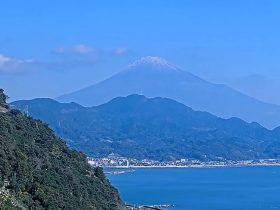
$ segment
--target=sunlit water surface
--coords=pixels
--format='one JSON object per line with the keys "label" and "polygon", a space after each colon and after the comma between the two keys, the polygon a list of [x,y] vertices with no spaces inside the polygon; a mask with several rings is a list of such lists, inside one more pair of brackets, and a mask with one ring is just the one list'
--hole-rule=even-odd
{"label": "sunlit water surface", "polygon": [[107,175],[112,183],[119,191],[124,201],[128,203],[137,204],[176,204],[176,210],[275,210],[280,209],[280,167],[244,167],[242,168],[210,168],[196,169],[192,168],[170,169],[137,169],[135,172],[115,175]]}

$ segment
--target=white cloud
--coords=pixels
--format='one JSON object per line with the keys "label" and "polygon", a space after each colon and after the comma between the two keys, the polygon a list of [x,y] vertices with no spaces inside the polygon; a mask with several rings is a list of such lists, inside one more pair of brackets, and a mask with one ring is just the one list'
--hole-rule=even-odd
{"label": "white cloud", "polygon": [[1,67],[7,63],[11,61],[11,58],[5,56],[1,54],[0,55],[0,67]]}
{"label": "white cloud", "polygon": [[21,69],[21,67],[25,66],[34,62],[33,61],[32,59],[18,59],[9,57],[2,54],[0,54],[0,73],[10,73],[15,72]]}
{"label": "white cloud", "polygon": [[127,54],[128,50],[128,49],[124,47],[119,47],[121,48],[117,48],[113,50],[113,54],[116,55],[120,56],[121,55]]}
{"label": "white cloud", "polygon": [[77,44],[79,45],[76,45],[68,47],[62,47],[55,50],[56,53],[60,53],[63,54],[67,53],[80,54],[85,54],[92,53],[96,51],[93,47],[82,44]]}

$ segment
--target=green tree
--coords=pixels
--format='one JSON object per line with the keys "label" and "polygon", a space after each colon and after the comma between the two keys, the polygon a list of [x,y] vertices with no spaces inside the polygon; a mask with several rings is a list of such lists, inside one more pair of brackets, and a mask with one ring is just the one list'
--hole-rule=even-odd
{"label": "green tree", "polygon": [[[53,131],[44,123],[22,114],[21,112],[12,110],[5,113],[0,113],[0,189],[8,182],[8,186],[5,187],[9,194],[6,200],[7,196],[0,196],[0,209],[11,209],[58,210],[62,209],[73,210],[83,209],[94,210],[118,210],[123,209],[123,204],[116,189],[112,187],[101,168],[92,168],[88,163],[86,157],[83,153],[74,150],[70,150],[60,138],[56,137]],[[1,89],[1,103],[6,104],[6,97]]]}
{"label": "green tree", "polygon": [[8,97],[8,96],[4,94],[4,90],[2,89],[0,89],[0,106],[4,107],[4,108],[8,109],[9,107],[6,101],[7,101]]}

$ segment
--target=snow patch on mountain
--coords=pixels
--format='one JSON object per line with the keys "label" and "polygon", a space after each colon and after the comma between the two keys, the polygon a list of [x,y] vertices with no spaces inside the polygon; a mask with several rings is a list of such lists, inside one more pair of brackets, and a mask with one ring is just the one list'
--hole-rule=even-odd
{"label": "snow patch on mountain", "polygon": [[170,63],[166,60],[160,57],[151,56],[147,56],[139,59],[127,66],[126,70],[140,69],[143,68],[147,69],[148,68],[154,70],[162,70],[167,71],[165,70],[179,71],[183,71],[176,66]]}

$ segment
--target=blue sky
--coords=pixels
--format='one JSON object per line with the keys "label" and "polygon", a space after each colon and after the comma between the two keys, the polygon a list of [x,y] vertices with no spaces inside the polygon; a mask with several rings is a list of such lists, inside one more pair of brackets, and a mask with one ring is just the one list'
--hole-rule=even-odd
{"label": "blue sky", "polygon": [[138,0],[130,1],[126,0],[112,1],[82,0],[78,1],[32,0],[24,1],[13,0],[1,2],[0,13],[0,86],[6,89],[12,100],[39,97],[53,97],[85,87],[106,78],[119,71],[129,63],[142,56],[150,55],[162,57],[186,70],[213,82],[227,84],[248,94],[265,101],[280,104],[280,98],[278,92],[280,88],[280,30],[279,26],[280,14],[280,2],[273,0],[237,0],[233,1],[219,0],[174,0],[170,1],[158,0]]}

